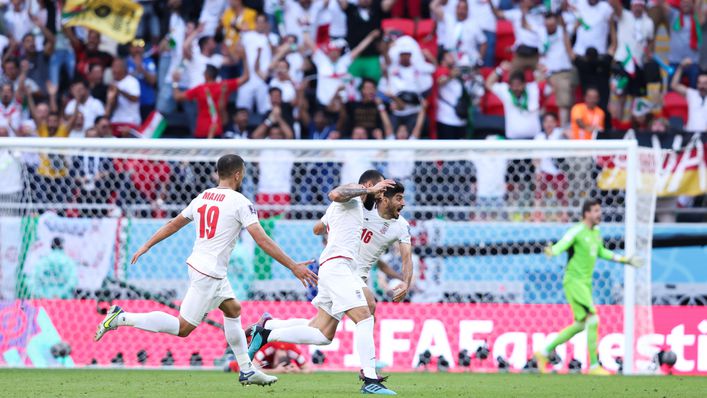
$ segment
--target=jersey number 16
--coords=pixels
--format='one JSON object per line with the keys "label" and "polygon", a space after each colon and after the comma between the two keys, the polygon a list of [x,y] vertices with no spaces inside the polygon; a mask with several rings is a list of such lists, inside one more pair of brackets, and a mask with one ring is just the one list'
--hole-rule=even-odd
{"label": "jersey number 16", "polygon": [[218,221],[219,213],[219,208],[216,206],[207,207],[207,205],[203,205],[197,210],[200,216],[199,225],[199,239],[212,239],[215,235]]}
{"label": "jersey number 16", "polygon": [[362,231],[361,240],[366,244],[370,242],[372,238],[373,233],[372,231],[367,229],[363,229]]}

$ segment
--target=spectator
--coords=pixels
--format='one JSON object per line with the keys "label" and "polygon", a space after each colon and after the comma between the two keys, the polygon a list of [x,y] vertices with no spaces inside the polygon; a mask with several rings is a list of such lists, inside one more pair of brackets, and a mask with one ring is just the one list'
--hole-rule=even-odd
{"label": "spectator", "polygon": [[297,92],[297,88],[296,84],[290,76],[290,66],[286,59],[281,59],[275,63],[275,66],[272,79],[270,80],[269,87],[279,89],[282,93],[282,101],[296,106]]}
{"label": "spectator", "polygon": [[[40,198],[49,203],[68,203],[71,192],[71,184],[68,179],[69,175],[70,160],[63,155],[57,154],[40,154],[40,162],[37,172],[44,183]],[[31,105],[30,111],[36,121],[38,136],[44,138],[67,138],[72,128],[77,116],[75,113],[68,122],[62,122],[60,115],[56,110],[51,110],[47,118],[46,122],[39,121],[34,111],[32,111],[33,105]]]}
{"label": "spectator", "polygon": [[651,61],[653,45],[653,36],[654,26],[652,21],[645,12],[645,0],[631,0],[631,12],[625,11],[619,0],[609,0],[614,12],[614,17],[617,21],[616,32],[616,49],[614,57],[618,70],[614,91],[617,96],[617,100],[611,103],[610,112],[615,118],[620,119],[623,114],[626,94],[630,95],[635,98],[646,96],[646,73],[644,69],[644,64]]}
{"label": "spectator", "polygon": [[386,106],[377,97],[376,83],[370,79],[364,78],[360,86],[360,101],[348,101],[339,120],[338,130],[352,131],[354,126],[360,126],[366,128],[367,132],[371,134],[378,129],[378,135],[382,135],[385,126],[383,118],[389,119],[388,112]]}
{"label": "spectator", "polygon": [[[295,159],[293,152],[287,149],[265,149],[260,152],[258,167],[260,171],[255,200],[256,204],[262,207],[275,206],[275,209],[266,210],[260,210],[260,218],[267,218],[281,214],[289,205],[291,201],[292,181],[292,171]],[[263,134],[259,131],[263,125],[259,126],[253,135],[254,139],[264,137],[271,140],[288,139],[293,139],[293,132],[290,127],[277,112],[278,107],[274,107],[270,116],[272,123],[267,128],[267,132]]]}
{"label": "spectator", "polygon": [[682,63],[677,68],[672,80],[672,89],[681,95],[686,99],[688,106],[688,119],[684,128],[688,131],[693,132],[707,132],[707,72],[703,72],[698,76],[696,89],[687,86],[681,83],[681,79],[684,68],[689,68],[693,62],[690,57],[684,59]]}
{"label": "spectator", "polygon": [[95,98],[103,104],[105,104],[107,100],[108,85],[104,84],[104,69],[102,65],[98,64],[95,64],[90,67],[88,78],[87,80],[89,92],[91,96]]}
{"label": "spectator", "polygon": [[30,93],[36,93],[40,92],[40,89],[36,82],[27,76],[30,69],[30,61],[24,60],[20,63],[15,58],[9,58],[3,61],[3,70],[2,83],[7,83],[11,84],[14,91],[16,92],[23,87]]}
{"label": "spectator", "polygon": [[580,56],[586,55],[587,49],[592,48],[596,49],[599,56],[607,54],[611,17],[614,11],[608,2],[597,0],[578,0],[573,8],[577,18],[576,33],[576,40],[573,49],[574,53]]}
{"label": "spectator", "polygon": [[[73,98],[66,106],[63,113],[68,116],[72,115],[76,112],[77,107],[83,118],[83,124],[76,126],[79,127],[82,133],[94,125],[96,118],[105,114],[105,109],[102,103],[91,95],[88,90],[87,83],[83,80],[76,80],[71,84],[70,91]],[[54,91],[56,86],[52,85]]]}
{"label": "spectator", "polygon": [[244,108],[237,108],[233,114],[231,122],[225,129],[224,138],[235,139],[246,139],[250,138],[251,132],[248,124],[249,118],[249,111]]}
{"label": "spectator", "polygon": [[[79,189],[76,199],[77,203],[88,206],[105,204],[111,195],[107,194],[112,191],[112,184],[115,177],[115,170],[113,166],[113,162],[110,158],[91,155],[75,156],[73,160],[72,176]],[[81,209],[82,216],[101,216],[105,215],[105,211],[90,207]],[[85,135],[86,138],[102,138],[97,129],[92,127],[86,130]]]}
{"label": "spectator", "polygon": [[172,78],[173,74],[179,67],[182,62],[184,41],[186,36],[187,25],[181,13],[182,0],[168,0],[167,4],[168,10],[168,17],[166,29],[167,33],[160,43],[160,58],[158,74],[158,90],[157,109],[161,112],[165,114],[172,112],[177,104],[172,97]]}
{"label": "spectator", "polygon": [[[194,38],[199,34],[199,30],[197,29],[188,35],[185,40],[183,52],[184,59],[188,61],[186,68],[188,71],[188,88],[193,88],[205,82],[204,73],[208,64],[219,70],[224,63],[224,57],[216,52],[217,45],[213,37],[209,36],[203,36],[198,39],[198,43],[194,45]],[[173,83],[179,83],[179,80],[175,80],[173,75]],[[181,72],[177,76],[181,77]]]}
{"label": "spectator", "polygon": [[514,53],[512,67],[513,70],[523,70],[528,69],[535,70],[539,60],[539,55],[542,44],[540,33],[543,29],[543,8],[540,6],[533,8],[534,3],[533,0],[520,0],[519,7],[520,8],[502,11],[494,7],[492,2],[488,3],[492,6],[496,18],[509,20],[513,25],[515,40],[513,47]]}
{"label": "spectator", "polygon": [[126,60],[127,69],[129,74],[136,78],[139,82],[140,89],[139,102],[139,106],[141,119],[145,119],[154,109],[156,102],[156,93],[155,89],[157,80],[157,67],[155,62],[150,55],[145,58],[145,42],[141,39],[136,39],[131,42],[129,56]]}
{"label": "spectator", "polygon": [[114,138],[113,130],[109,118],[106,116],[100,116],[95,119],[95,124],[94,122],[95,127],[98,137],[103,138]]}
{"label": "spectator", "polygon": [[573,106],[571,113],[571,129],[570,138],[576,140],[584,140],[595,139],[598,132],[604,131],[605,127],[605,115],[603,110],[598,106],[599,98],[599,93],[597,89],[592,87],[587,87],[585,90],[584,103],[579,103]]}
{"label": "spectator", "polygon": [[311,139],[328,139],[331,134],[337,132],[335,125],[329,121],[324,109],[319,109],[315,111],[310,122],[308,118],[304,119],[302,124],[307,127],[308,133],[304,138]]}
{"label": "spectator", "polygon": [[72,28],[65,28],[64,31],[70,41],[75,53],[76,61],[76,73],[82,78],[86,78],[88,74],[91,65],[96,64],[102,65],[104,69],[111,67],[113,60],[113,56],[103,51],[99,50],[99,46],[101,41],[101,37],[99,33],[89,29],[86,44],[80,41],[73,32]]}
{"label": "spectator", "polygon": [[[351,4],[346,0],[338,0],[342,10],[346,13],[347,27],[347,42],[353,48],[357,48],[363,43],[365,43],[360,50],[361,58],[353,57],[352,63],[349,70],[352,75],[361,78],[366,77],[378,81],[382,73],[375,42],[379,35],[373,33],[380,30],[383,13],[389,12],[396,0],[359,0],[356,5]],[[372,34],[374,36],[369,41]]]}
{"label": "spectator", "polygon": [[[67,76],[69,81],[73,80],[76,67],[76,58],[69,38],[65,31],[67,28],[61,26],[61,12],[56,12],[55,25],[55,47],[51,56],[49,70],[50,79],[54,85],[60,86],[60,76]],[[62,75],[62,70],[66,74]]]}
{"label": "spectator", "polygon": [[[248,32],[256,29],[256,18],[257,14],[255,10],[244,6],[242,0],[229,0],[228,5],[222,15],[220,21],[223,30],[224,44],[230,48],[235,48],[239,43],[241,32]],[[242,41],[246,43],[245,37]]]}
{"label": "spectator", "polygon": [[245,51],[247,62],[245,63],[249,73],[250,78],[241,88],[239,86],[236,106],[240,108],[245,108],[251,111],[255,105],[257,115],[258,114],[262,115],[270,109],[270,104],[268,100],[268,85],[266,81],[268,78],[268,68],[272,60],[272,52],[268,36],[269,28],[267,18],[262,14],[257,17],[256,30],[252,31],[247,31],[242,33],[242,45]]}
{"label": "spectator", "polygon": [[9,130],[11,136],[14,136],[20,127],[21,119],[22,107],[21,103],[17,101],[13,87],[11,83],[5,82],[0,87],[0,123],[6,126]]}
{"label": "spectator", "polygon": [[510,69],[510,63],[505,61],[486,79],[486,89],[493,92],[503,102],[505,126],[505,137],[511,139],[531,139],[541,130],[540,123],[540,106],[539,99],[540,95],[537,82],[526,83],[524,72],[516,70],[510,74],[509,83],[498,82],[501,76]]}
{"label": "spectator", "polygon": [[[367,170],[374,169],[373,161],[378,155],[379,151],[373,150],[342,150],[337,152],[336,157],[342,160],[342,164],[340,174],[340,184],[352,183],[358,180],[361,174]],[[355,126],[351,132],[351,140],[368,140],[369,136],[366,129],[361,126]]]}
{"label": "spectator", "polygon": [[176,101],[182,101],[187,100],[196,101],[197,111],[196,129],[194,133],[194,138],[212,138],[221,136],[222,130],[222,121],[221,110],[225,108],[225,101],[228,96],[248,80],[247,68],[239,79],[233,79],[217,82],[217,68],[212,65],[207,65],[205,69],[203,78],[205,82],[185,92],[180,91],[176,82],[180,80],[179,72],[175,72],[173,87],[173,95]]}
{"label": "spectator", "polygon": [[[340,92],[344,89],[344,77],[348,75],[348,71],[354,60],[362,53],[365,48],[377,38],[381,34],[377,29],[369,33],[364,40],[360,41],[357,46],[348,53],[342,55],[343,50],[346,45],[345,41],[339,40],[332,41],[325,45],[323,49],[315,49],[312,58],[312,63],[317,67],[317,86],[316,97],[320,105],[332,111],[337,111],[336,106],[335,99]],[[310,46],[313,46],[310,40]]]}
{"label": "spectator", "polygon": [[[395,179],[402,182],[405,187],[405,197],[407,205],[414,205],[416,193],[414,176],[415,164],[415,150],[396,149],[387,152],[387,178]],[[423,99],[421,111],[418,114],[414,128],[410,131],[405,124],[400,124],[393,135],[392,125],[386,116],[386,139],[393,140],[420,140],[425,123],[425,118],[427,111],[427,102]]]}
{"label": "spectator", "polygon": [[[260,368],[267,369],[269,373],[275,374],[280,373],[310,373],[311,369],[306,359],[297,345],[291,343],[273,342],[265,345],[257,352],[254,358],[254,364]],[[230,366],[232,371],[237,372],[237,361],[231,361]]]}
{"label": "spectator", "polygon": [[282,100],[282,92],[277,88],[271,88],[269,91],[272,108],[266,115],[264,121],[254,130],[252,138],[263,138],[268,135],[269,130],[275,125],[279,126],[287,139],[292,139],[294,136],[293,127],[294,121],[293,114],[293,110],[290,104],[284,103]]}
{"label": "spectator", "polygon": [[482,65],[487,49],[486,37],[476,23],[469,16],[469,6],[466,0],[458,0],[454,14],[445,14],[445,10],[441,3],[441,0],[435,0],[430,5],[434,19],[440,24],[444,24],[445,39],[444,37],[443,46],[446,51],[453,51],[457,60],[465,58],[468,63],[472,65]]}
{"label": "spectator", "polygon": [[[566,193],[569,187],[565,174],[561,171],[556,162],[556,159],[546,157],[534,160],[535,171],[536,173],[535,180],[535,208],[565,208],[570,205],[566,198]],[[557,115],[547,113],[543,116],[542,123],[542,131],[533,138],[538,141],[544,141],[563,140],[565,132],[559,127]],[[535,217],[536,221],[544,221],[546,215],[541,212],[536,212]],[[566,212],[560,210],[559,217],[561,221],[566,222],[567,216]]]}
{"label": "spectator", "polygon": [[483,56],[483,66],[488,67],[492,67],[496,65],[495,56],[497,21],[493,11],[492,2],[494,7],[498,8],[500,4],[500,0],[467,0],[469,9],[470,18],[479,29],[481,29],[486,38],[486,50]]}
{"label": "spectator", "polygon": [[597,89],[600,97],[599,106],[603,109],[607,109],[610,95],[610,78],[612,71],[612,66],[613,60],[612,56],[607,54],[600,55],[595,48],[591,47],[586,50],[585,56],[575,55],[574,63],[578,72],[580,85],[585,93],[587,87],[593,87]]}
{"label": "spectator", "polygon": [[27,33],[22,40],[22,53],[21,60],[26,60],[29,64],[29,69],[27,75],[32,80],[41,84],[40,89],[45,95],[44,84],[50,77],[49,70],[51,56],[54,50],[55,39],[54,35],[36,16],[32,16],[32,22],[39,28],[40,28],[44,38],[43,43],[43,48],[42,52],[38,51],[35,36],[31,33]]}
{"label": "spectator", "polygon": [[141,123],[139,100],[141,92],[139,81],[134,77],[128,74],[126,62],[122,59],[117,58],[113,61],[112,68],[113,82],[109,87],[107,95],[106,113],[111,116],[111,121],[115,131],[125,135],[131,129],[137,129]]}
{"label": "spectator", "polygon": [[[222,17],[225,13],[226,3],[224,0],[204,0],[198,21],[199,25],[199,30],[202,31],[205,36],[214,37],[219,26],[219,22],[222,21]],[[203,74],[203,71],[199,72]]]}
{"label": "spectator", "polygon": [[28,8],[25,4],[25,0],[11,0],[11,5],[4,14],[5,26],[5,31],[11,34],[11,38],[18,42],[22,40],[30,31],[32,28],[32,20]]}
{"label": "spectator", "polygon": [[397,39],[389,49],[388,53],[391,64],[387,69],[387,82],[381,82],[383,93],[392,100],[391,105],[393,128],[397,129],[400,124],[406,124],[409,130],[413,129],[418,114],[421,108],[421,99],[427,96],[433,84],[432,76],[435,70],[434,64],[427,62],[417,42],[409,36],[404,36]]}
{"label": "spectator", "polygon": [[139,0],[140,5],[143,7],[143,14],[135,34],[137,37],[148,38],[148,36],[152,46],[156,46],[159,42],[160,36],[160,23],[158,15],[158,11],[156,11],[155,0]]}
{"label": "spectator", "polygon": [[541,37],[544,44],[541,52],[542,56],[541,62],[553,91],[555,95],[556,103],[559,109],[559,121],[561,126],[567,126],[569,123],[570,109],[574,102],[574,83],[575,77],[572,68],[572,59],[574,55],[572,49],[570,41],[570,32],[567,31],[563,17],[553,13],[546,13],[544,20],[544,28],[541,32]]}
{"label": "spectator", "polygon": [[317,30],[319,25],[320,17],[324,5],[322,1],[304,0],[283,0],[284,6],[283,14],[284,20],[284,33],[295,37],[297,42],[303,42],[305,34],[309,35],[313,40],[317,40]]}
{"label": "spectator", "polygon": [[462,139],[467,137],[467,123],[469,103],[469,95],[465,91],[464,83],[461,78],[462,72],[456,65],[454,53],[448,51],[443,54],[441,64],[435,74],[438,89],[437,94],[437,109],[436,113],[437,127],[437,138],[442,139]]}
{"label": "spectator", "polygon": [[657,6],[662,8],[663,17],[669,22],[670,42],[668,56],[668,60],[671,66],[675,68],[682,63],[684,59],[689,58],[692,62],[688,65],[684,66],[682,72],[688,77],[690,87],[696,87],[699,71],[699,57],[701,25],[705,23],[705,11],[701,9],[701,0],[696,9],[694,0],[680,0],[679,5],[679,9],[674,9],[664,0],[657,0]]}

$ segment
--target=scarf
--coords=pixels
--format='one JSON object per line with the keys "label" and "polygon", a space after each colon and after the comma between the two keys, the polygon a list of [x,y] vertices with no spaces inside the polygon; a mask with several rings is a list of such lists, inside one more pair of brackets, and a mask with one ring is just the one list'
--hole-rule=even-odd
{"label": "scarf", "polygon": [[[690,35],[690,41],[689,45],[691,49],[697,51],[702,42],[702,34],[698,17],[698,13],[696,10],[693,14]],[[681,12],[678,18],[675,19],[672,27],[673,31],[678,32],[682,30],[684,26],[683,19],[687,16]]]}
{"label": "scarf", "polygon": [[509,93],[511,97],[514,106],[523,110],[526,111],[528,110],[528,97],[527,92],[525,89],[523,92],[520,96],[521,97],[516,97],[509,87]]}

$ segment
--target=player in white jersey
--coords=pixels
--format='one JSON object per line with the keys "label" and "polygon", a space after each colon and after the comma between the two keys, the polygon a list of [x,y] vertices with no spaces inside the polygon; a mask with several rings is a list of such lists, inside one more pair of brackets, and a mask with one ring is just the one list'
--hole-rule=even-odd
{"label": "player in white jersey", "polygon": [[317,284],[317,276],[306,267],[309,262],[297,263],[281,250],[277,244],[268,237],[258,221],[257,213],[251,202],[238,192],[245,172],[244,160],[236,155],[224,155],[217,161],[219,184],[216,188],[208,189],[193,199],[187,208],[161,228],[134,254],[131,264],[135,264],[140,257],[161,241],[171,236],[192,221],[196,222],[196,238],[192,253],[187,260],[190,284],[181,306],[178,318],[161,311],[146,313],[129,313],[116,306],[112,306],[103,321],[99,324],[94,339],[98,341],[109,331],[122,326],[130,326],[152,332],[166,333],[182,337],[188,336],[201,322],[211,310],[218,308],[224,313],[224,328],[226,339],[233,351],[240,368],[239,381],[243,384],[269,385],[277,381],[276,377],[264,374],[252,365],[247,352],[246,339],[240,320],[241,308],[226,277],[228,261],[242,228],[246,228],[257,244],[269,255],[289,269],[305,286]]}
{"label": "player in white jersey", "polygon": [[[356,231],[350,231],[347,237],[352,243],[351,235],[356,232],[354,236],[359,246],[358,254],[354,257],[352,273],[354,277],[338,281],[334,288],[341,291],[353,286],[358,294],[360,287],[365,297],[356,296],[360,306],[365,302],[371,314],[375,311],[375,299],[361,277],[370,267],[391,244],[401,241],[401,251],[403,255],[403,265],[404,281],[396,290],[395,301],[400,301],[404,299],[412,278],[412,254],[407,222],[399,216],[404,204],[404,185],[395,181],[392,186],[387,188],[377,199],[370,194],[362,210],[363,223],[362,228]],[[254,339],[249,347],[249,354],[255,347],[253,341],[260,337],[261,344],[272,341],[277,341],[321,345],[328,345],[334,337],[341,315],[331,308],[327,299],[333,294],[324,287],[328,284],[326,270],[335,252],[325,249],[321,256],[319,293],[312,303],[318,307],[318,314],[312,319],[272,319],[268,313],[264,314],[258,323],[249,329]],[[339,246],[330,244],[332,239],[341,239],[337,232],[342,217],[332,204],[321,221],[314,226],[315,234],[329,233],[327,244],[327,248]],[[360,392],[378,394],[393,395],[394,393],[381,384],[382,380],[375,373],[375,369],[368,372],[363,357],[361,361],[363,367],[361,378],[365,382]],[[357,325],[357,332],[361,323],[349,316]],[[362,351],[359,345],[359,356]],[[376,201],[378,206],[373,207]]]}

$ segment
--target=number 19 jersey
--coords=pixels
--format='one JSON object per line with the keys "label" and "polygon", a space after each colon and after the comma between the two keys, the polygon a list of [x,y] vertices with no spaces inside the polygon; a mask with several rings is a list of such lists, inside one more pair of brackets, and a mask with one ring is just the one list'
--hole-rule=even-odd
{"label": "number 19 jersey", "polygon": [[258,222],[257,212],[251,202],[240,193],[227,188],[212,188],[206,190],[192,200],[190,204],[181,212],[182,216],[195,222],[196,238],[191,255],[187,260],[187,264],[202,274],[218,279],[226,278],[228,262],[242,228],[247,227]]}

